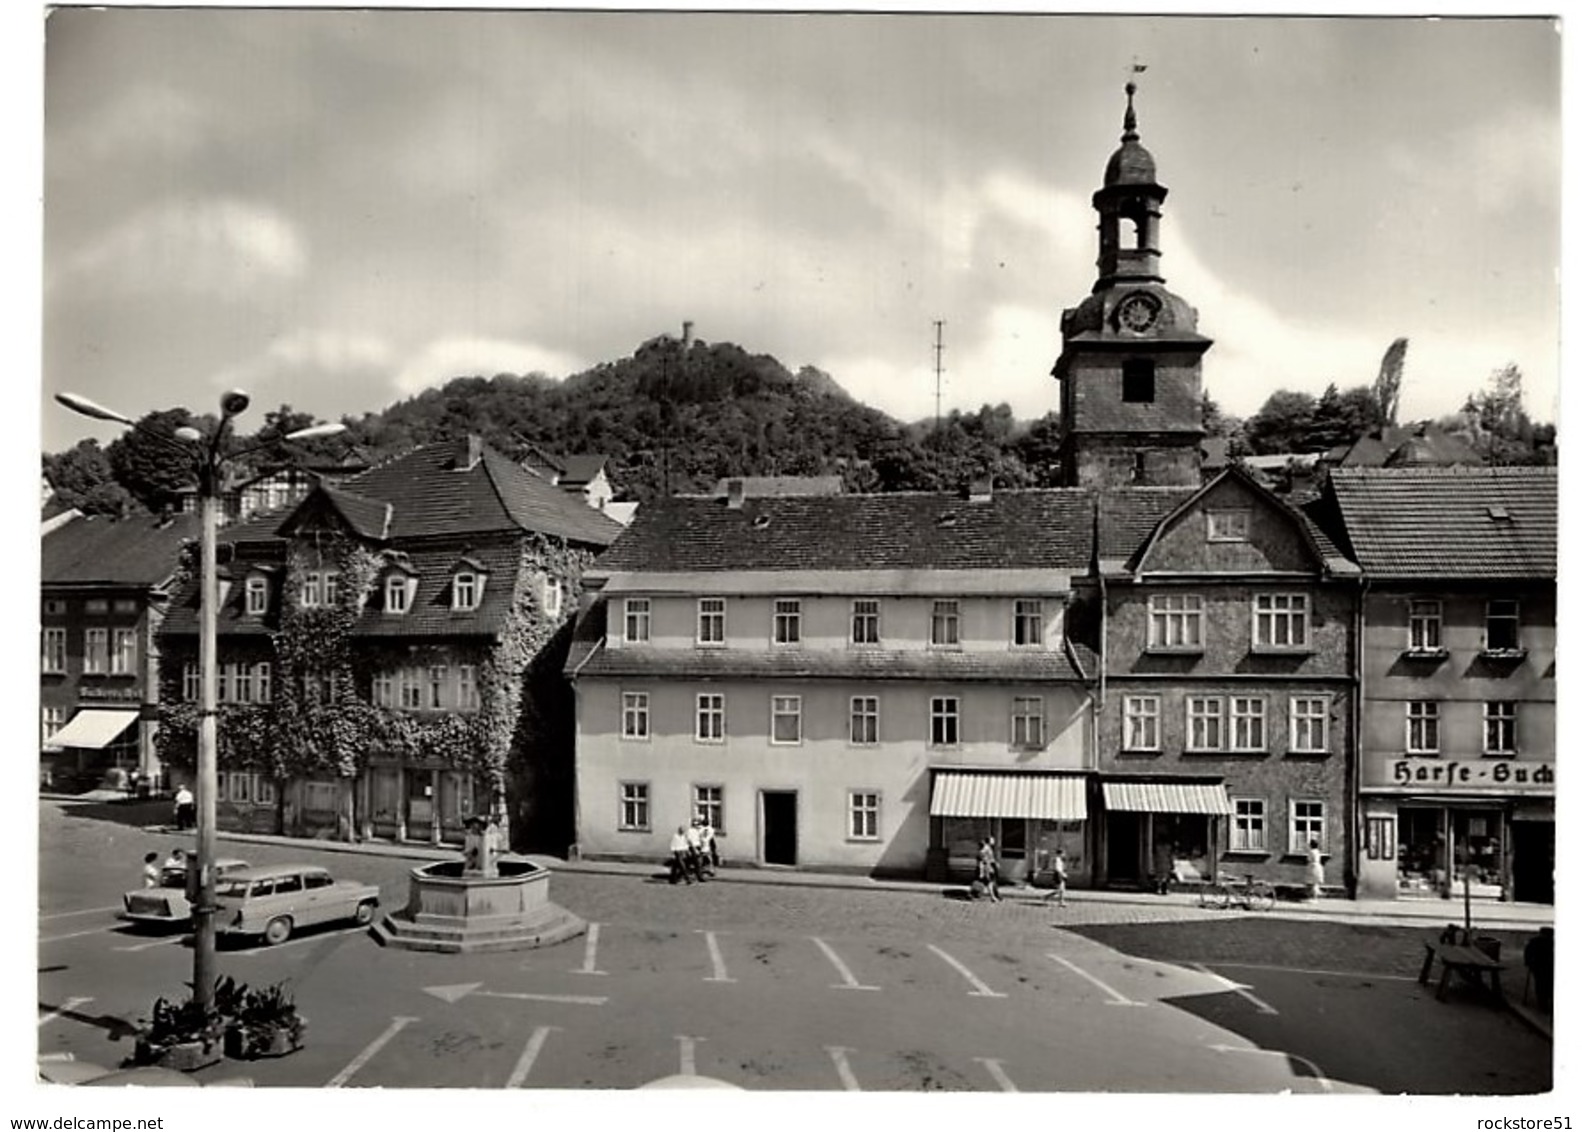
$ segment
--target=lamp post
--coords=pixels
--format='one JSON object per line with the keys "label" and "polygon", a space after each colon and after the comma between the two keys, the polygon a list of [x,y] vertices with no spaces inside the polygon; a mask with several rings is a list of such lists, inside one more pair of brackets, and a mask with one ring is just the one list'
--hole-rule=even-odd
{"label": "lamp post", "polygon": [[[121,413],[71,393],[56,393],[56,400],[70,410],[89,417],[119,423],[197,458],[197,483],[200,508],[201,556],[199,657],[200,697],[197,779],[196,862],[197,873],[196,898],[193,903],[194,945],[192,1000],[204,1013],[210,1012],[216,976],[215,899],[215,850],[217,782],[217,615],[218,611],[217,540],[220,501],[225,487],[226,464],[232,459],[271,446],[276,439],[227,452],[224,443],[234,417],[245,411],[250,399],[246,393],[232,390],[220,397],[221,421],[208,438],[191,426],[176,429],[170,438],[147,428]],[[277,438],[283,442],[335,435],[345,430],[344,424],[332,423],[300,429]]]}

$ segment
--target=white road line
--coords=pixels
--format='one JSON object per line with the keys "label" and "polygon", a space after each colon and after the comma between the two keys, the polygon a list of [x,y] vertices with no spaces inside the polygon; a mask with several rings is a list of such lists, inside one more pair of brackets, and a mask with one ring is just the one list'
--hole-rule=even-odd
{"label": "white road line", "polygon": [[362,1068],[392,1039],[407,1025],[419,1019],[411,1016],[395,1016],[388,1027],[344,1068],[323,1087],[330,1088],[340,1088]]}
{"label": "white road line", "polygon": [[1225,989],[1237,994],[1253,1004],[1262,1014],[1278,1015],[1278,1010],[1253,994],[1246,986],[1239,984],[1220,975],[1201,963],[1192,963],[1194,968],[1218,980]]}
{"label": "white road line", "polygon": [[833,989],[879,990],[878,986],[861,984],[842,960],[825,941],[816,937],[810,937],[813,941],[836,968],[844,981],[843,984],[834,986]]}
{"label": "white road line", "polygon": [[1019,1091],[1002,1068],[1002,1064],[999,1059],[981,1058],[972,1059],[984,1065],[990,1075],[1004,1092],[1014,1093]]}
{"label": "white road line", "polygon": [[959,961],[933,944],[928,944],[929,949],[943,959],[969,981],[975,989],[969,993],[974,996],[987,997],[1007,997],[1002,993],[993,991],[980,980]]}
{"label": "white road line", "polygon": [[1102,981],[1063,957],[1054,953],[1047,953],[1049,958],[1053,959],[1065,966],[1070,970],[1092,983],[1111,997],[1110,1005],[1143,1006],[1147,1003],[1131,1000]]}
{"label": "white road line", "polygon": [[697,1043],[703,1039],[681,1035],[677,1035],[676,1039],[679,1044],[680,1065],[679,1070],[680,1074],[687,1076],[697,1076],[696,1049]]}
{"label": "white road line", "polygon": [[732,978],[728,977],[721,952],[714,932],[700,930],[705,936],[711,959],[713,970],[713,976],[705,977],[704,981],[731,983],[737,981]]}
{"label": "white road line", "polygon": [[134,945],[124,946],[119,946],[113,949],[119,952],[139,952],[156,947],[167,946],[174,944],[184,943],[187,937],[179,934]]}
{"label": "white road line", "polygon": [[38,1020],[38,1027],[42,1028],[47,1023],[73,1010],[82,1005],[92,1001],[92,996],[87,997],[69,997],[58,1007],[40,1016]]}
{"label": "white road line", "polygon": [[607,973],[596,968],[596,956],[600,925],[590,921],[587,928],[584,958],[582,967],[572,972],[591,975],[604,975]]}
{"label": "white road line", "polygon": [[1274,1056],[1301,1063],[1311,1071],[1311,1075],[1326,1093],[1332,1091],[1332,1083],[1315,1063],[1308,1058],[1281,1050],[1250,1047],[1243,1047],[1215,1044],[1208,1047],[1218,1052],[1229,1053],[1242,1053]]}
{"label": "white road line", "polygon": [[108,925],[92,929],[87,929],[75,932],[49,937],[43,937],[38,940],[40,945],[93,935],[99,935],[111,932],[119,925]]}
{"label": "white road line", "polygon": [[531,1070],[550,1032],[560,1028],[546,1025],[535,1029],[506,1084],[506,1088],[519,1088]]}
{"label": "white road line", "polygon": [[1362,972],[1309,969],[1253,963],[1222,961],[1215,961],[1216,966],[1235,969],[1264,970],[1325,977],[1352,978],[1362,980],[1380,980],[1410,982],[1417,981],[1415,976],[1409,976]]}
{"label": "white road line", "polygon": [[121,905],[87,909],[41,914],[38,918],[42,921],[68,917],[121,911]]}
{"label": "white road line", "polygon": [[825,1046],[826,1050],[832,1059],[843,1086],[848,1091],[861,1091],[860,1086],[852,1070],[846,1055],[851,1051],[849,1047],[833,1046]]}

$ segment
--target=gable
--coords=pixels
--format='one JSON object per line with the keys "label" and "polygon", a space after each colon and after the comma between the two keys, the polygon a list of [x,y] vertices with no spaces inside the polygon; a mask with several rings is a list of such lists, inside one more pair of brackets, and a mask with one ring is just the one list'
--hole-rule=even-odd
{"label": "gable", "polygon": [[1314,547],[1301,519],[1267,492],[1240,475],[1229,474],[1219,477],[1162,522],[1142,549],[1135,564],[1136,573],[1205,574],[1324,573],[1325,563]]}

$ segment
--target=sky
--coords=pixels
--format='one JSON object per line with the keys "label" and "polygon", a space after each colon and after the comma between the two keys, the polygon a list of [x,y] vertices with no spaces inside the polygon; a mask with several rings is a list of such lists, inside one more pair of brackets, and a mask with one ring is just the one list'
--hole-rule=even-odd
{"label": "sky", "polygon": [[370,412],[459,375],[538,372],[562,378],[693,322],[695,335],[826,371],[854,396],[905,420],[934,413],[934,322],[943,321],[944,409],[1005,402],[1026,419],[1055,408],[1060,313],[1090,292],[1098,243],[1090,198],[1121,135],[1125,83],[1139,63],[1138,125],[1165,187],[1162,272],[1216,343],[1203,363],[1206,389],[1228,412],[1248,416],[1275,390],[1370,384],[1392,339],[1409,337],[1401,418],[1451,413],[1505,362],[1521,366],[1533,416],[1558,418],[1561,37],[1551,21],[928,14],[373,11],[56,9],[44,28],[41,444],[46,452],[114,432],[53,405],[53,392],[74,390],[134,415],[179,405],[209,411],[227,387],[252,394],[251,428],[281,402],[325,418]]}

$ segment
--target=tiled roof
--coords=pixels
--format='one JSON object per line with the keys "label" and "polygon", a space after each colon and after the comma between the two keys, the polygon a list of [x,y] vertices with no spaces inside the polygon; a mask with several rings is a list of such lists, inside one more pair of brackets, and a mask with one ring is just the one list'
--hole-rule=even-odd
{"label": "tiled roof", "polygon": [[597,649],[585,663],[567,665],[575,675],[611,677],[663,677],[667,679],[877,679],[941,681],[1071,681],[1079,679],[1063,650],[934,652],[921,650],[813,649],[798,650],[668,649],[636,647],[606,648]]}
{"label": "tiled roof", "polygon": [[560,480],[560,486],[580,486],[588,483],[595,478],[608,462],[608,456],[600,454],[587,454],[561,457],[563,468]]}
{"label": "tiled roof", "polygon": [[1157,522],[1193,493],[1190,488],[1120,488],[1103,490],[1059,489],[1001,492],[977,501],[946,493],[905,493],[800,497],[748,498],[740,508],[730,508],[724,499],[672,498],[645,503],[622,539],[596,561],[595,572],[902,569],[1047,569],[1068,572],[1086,570],[1093,554],[1094,502],[1098,500],[1100,552],[1103,557],[1127,558]]}
{"label": "tiled roof", "polygon": [[574,496],[557,488],[484,445],[479,446],[477,460],[469,464],[469,440],[465,439],[423,446],[343,481],[340,488],[362,498],[387,502],[393,509],[388,536],[391,540],[531,530],[598,547],[607,546],[624,528]]}
{"label": "tiled roof", "polygon": [[117,520],[91,516],[79,517],[42,536],[41,582],[44,586],[97,584],[129,586],[155,586],[165,581],[175,572],[182,542],[199,537],[198,515],[184,514],[172,518],[144,517]]}
{"label": "tiled roof", "polygon": [[369,498],[324,483],[320,489],[346,520],[356,534],[363,538],[382,542],[388,535],[393,509],[389,503]]}
{"label": "tiled roof", "polygon": [[711,497],[726,497],[729,493],[729,484],[739,482],[746,497],[826,495],[842,494],[843,482],[839,475],[821,476],[748,476],[728,477],[717,480],[711,493]]}
{"label": "tiled roof", "polygon": [[[478,609],[463,612],[451,610],[450,571],[461,558],[455,548],[408,550],[400,564],[418,577],[418,585],[407,613],[385,614],[382,576],[371,591],[354,631],[360,637],[418,637],[492,635],[498,631],[511,604],[521,548],[514,541],[472,548],[466,554],[489,574]],[[225,637],[266,636],[279,628],[279,572],[272,575],[271,613],[263,617],[245,614],[245,577],[250,563],[239,561],[233,568],[235,579],[218,615],[218,632]],[[163,632],[171,634],[197,633],[196,584],[177,597],[164,623]]]}
{"label": "tiled roof", "polygon": [[1328,480],[1356,558],[1366,574],[1381,578],[1552,578],[1556,576],[1558,521],[1558,478],[1555,468],[1521,467],[1413,468],[1338,468]]}

